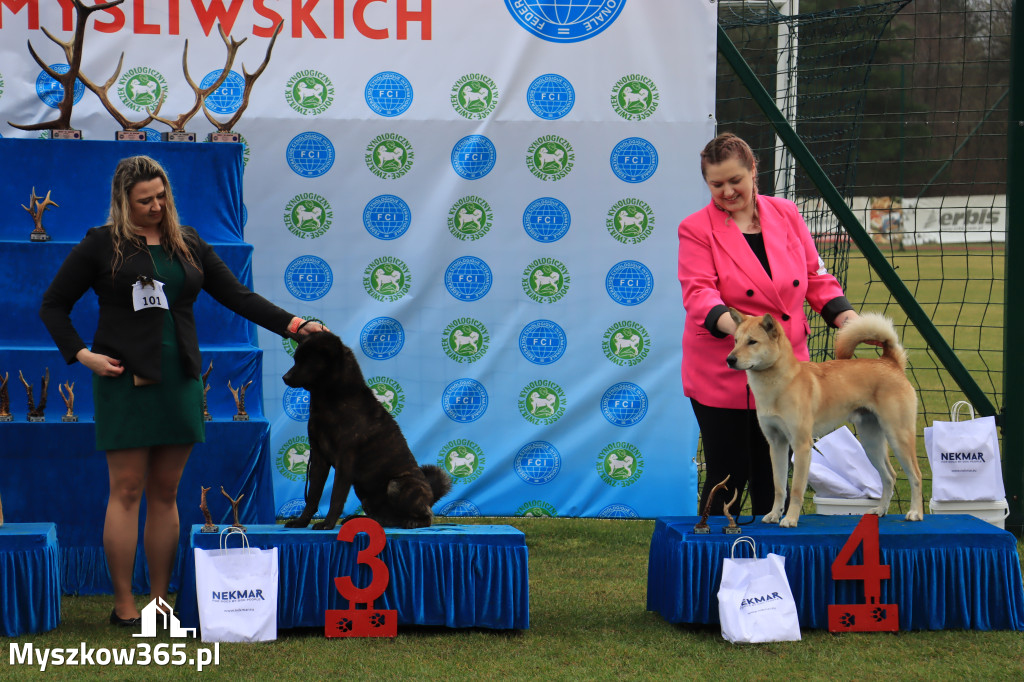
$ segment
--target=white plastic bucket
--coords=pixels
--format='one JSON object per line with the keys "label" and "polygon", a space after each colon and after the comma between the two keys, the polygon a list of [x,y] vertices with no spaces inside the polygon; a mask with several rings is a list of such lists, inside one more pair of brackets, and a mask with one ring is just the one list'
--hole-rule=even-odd
{"label": "white plastic bucket", "polygon": [[875,508],[879,505],[879,500],[874,498],[834,498],[814,496],[813,501],[816,507],[816,513],[826,515],[864,515],[871,509]]}
{"label": "white plastic bucket", "polygon": [[990,523],[1001,529],[1005,528],[1005,520],[1009,514],[1008,502],[1004,498],[996,501],[940,501],[930,498],[929,505],[929,512],[935,514],[970,514]]}

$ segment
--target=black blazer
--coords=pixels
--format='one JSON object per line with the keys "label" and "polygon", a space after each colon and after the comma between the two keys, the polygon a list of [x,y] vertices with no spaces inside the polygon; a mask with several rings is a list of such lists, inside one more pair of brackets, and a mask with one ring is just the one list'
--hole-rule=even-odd
{"label": "black blazer", "polygon": [[[145,378],[159,381],[161,377],[160,350],[165,312],[163,308],[148,308],[135,312],[131,288],[140,275],[154,277],[153,261],[147,251],[130,248],[121,266],[112,277],[111,268],[114,252],[110,226],[91,228],[81,242],[72,249],[43,296],[40,316],[68,365],[73,363],[79,350],[87,347],[71,323],[70,314],[72,308],[90,286],[98,296],[99,316],[92,351],[121,360],[127,371]],[[193,305],[201,288],[231,311],[277,334],[288,337],[287,327],[293,316],[242,285],[216,253],[191,227],[182,226],[185,241],[202,270],[183,262],[185,281],[179,298],[171,307],[183,371],[194,378],[200,377],[201,361],[193,311]]]}

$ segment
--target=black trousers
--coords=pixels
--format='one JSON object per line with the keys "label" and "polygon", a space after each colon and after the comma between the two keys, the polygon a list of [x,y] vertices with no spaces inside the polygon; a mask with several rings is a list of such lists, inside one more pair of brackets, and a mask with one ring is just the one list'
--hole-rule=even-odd
{"label": "black trousers", "polygon": [[733,491],[739,490],[738,501],[729,509],[734,517],[738,514],[744,487],[748,489],[753,514],[758,517],[771,511],[774,500],[774,485],[769,446],[762,433],[754,410],[709,407],[690,399],[700,429],[706,466],[705,477],[699,500],[698,513],[703,515],[711,489],[728,476],[727,489],[716,494],[711,507],[711,515],[723,516],[723,506],[732,499]]}

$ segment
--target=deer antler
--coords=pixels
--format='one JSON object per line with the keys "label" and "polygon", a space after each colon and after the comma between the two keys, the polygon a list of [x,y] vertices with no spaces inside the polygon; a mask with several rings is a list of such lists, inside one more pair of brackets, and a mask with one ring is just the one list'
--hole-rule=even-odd
{"label": "deer antler", "polygon": [[227,122],[219,122],[211,115],[203,100],[203,110],[208,120],[221,132],[227,132],[232,130],[233,126],[237,123],[248,104],[251,91],[256,81],[268,65],[273,47],[284,23],[282,19],[275,29],[264,59],[259,68],[252,75],[246,70],[243,62],[244,87],[241,105]]}
{"label": "deer antler", "polygon": [[195,93],[196,97],[195,103],[190,110],[182,114],[174,121],[156,116],[154,111],[152,118],[171,127],[172,131],[179,132],[184,131],[184,127],[190,119],[198,113],[199,109],[205,107],[205,98],[222,84],[229,74],[234,59],[240,46],[245,42],[247,38],[237,41],[226,36],[222,26],[218,23],[218,31],[227,48],[227,57],[225,65],[219,77],[208,88],[201,88],[194,82],[189,73],[187,60],[188,40],[186,39],[183,54],[183,69],[186,80]]}
{"label": "deer antler", "polygon": [[63,97],[58,108],[60,113],[56,120],[24,125],[8,122],[11,126],[24,130],[50,130],[69,128],[74,100],[74,81],[79,77],[86,25],[89,15],[93,12],[110,8],[122,4],[125,0],[115,0],[101,4],[86,6],[82,0],[73,0],[76,11],[76,26],[73,39],[69,42],[60,41],[43,28],[44,33],[52,40],[63,47],[69,63],[69,71],[64,74],[59,74],[48,66],[37,54],[28,40],[28,48],[31,55],[45,73],[63,86]]}

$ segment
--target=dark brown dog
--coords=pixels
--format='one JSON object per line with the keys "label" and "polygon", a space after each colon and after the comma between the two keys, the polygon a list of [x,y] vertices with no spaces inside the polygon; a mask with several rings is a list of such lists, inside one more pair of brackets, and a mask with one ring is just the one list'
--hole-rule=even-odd
{"label": "dark brown dog", "polygon": [[366,515],[384,526],[407,528],[428,527],[433,522],[432,505],[451,489],[451,480],[445,471],[433,465],[418,465],[397,423],[366,384],[353,352],[339,337],[329,332],[319,332],[309,336],[299,344],[294,355],[294,365],[282,378],[288,386],[310,391],[309,441],[311,450],[307,473],[306,505],[301,515],[285,524],[289,528],[305,528],[316,512],[330,468],[334,467],[335,475],[329,510],[325,520],[314,525],[313,529],[329,529],[334,527],[343,509],[350,487],[354,487]]}

